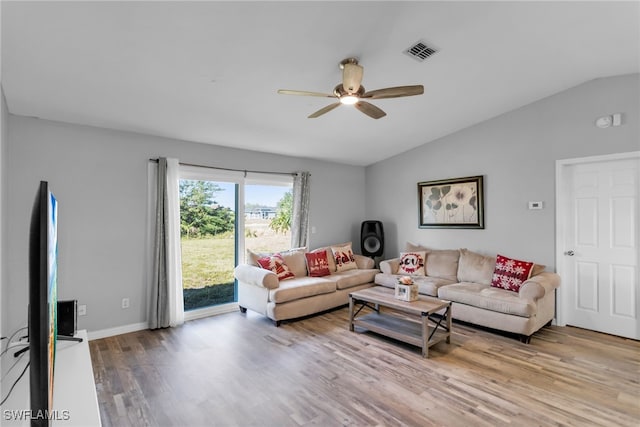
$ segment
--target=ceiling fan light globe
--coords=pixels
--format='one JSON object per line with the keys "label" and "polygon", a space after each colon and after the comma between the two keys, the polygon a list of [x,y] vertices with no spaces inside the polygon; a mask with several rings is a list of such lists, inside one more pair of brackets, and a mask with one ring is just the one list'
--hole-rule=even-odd
{"label": "ceiling fan light globe", "polygon": [[348,95],[344,95],[340,97],[340,102],[343,104],[348,105],[352,105],[358,102],[359,100],[360,99],[356,96]]}

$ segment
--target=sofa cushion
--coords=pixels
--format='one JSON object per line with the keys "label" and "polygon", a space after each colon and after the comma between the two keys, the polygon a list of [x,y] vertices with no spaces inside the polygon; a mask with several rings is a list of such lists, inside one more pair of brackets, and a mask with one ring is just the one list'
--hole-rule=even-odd
{"label": "sofa cushion", "polygon": [[286,264],[283,258],[280,254],[274,254],[274,255],[262,257],[257,259],[257,263],[264,269],[269,270],[273,272],[277,275],[279,281],[295,278],[294,274]]}
{"label": "sofa cushion", "polygon": [[[523,317],[530,317],[536,314],[537,308],[536,304],[531,300],[520,298],[518,293],[477,283],[463,282],[442,287],[438,289],[438,298],[487,310]],[[454,307],[454,318],[455,316],[455,305]]]}
{"label": "sofa cushion", "polygon": [[375,267],[375,260],[372,258],[357,254],[354,254],[355,259],[356,263],[358,269],[374,269]]}
{"label": "sofa cushion", "polygon": [[407,242],[405,246],[405,251],[409,252],[418,251],[429,251],[430,249],[424,246],[412,243],[413,242]]}
{"label": "sofa cushion", "polygon": [[280,252],[288,266],[289,266],[292,272],[298,277],[307,276],[306,258],[305,260],[306,247],[300,247]]}
{"label": "sofa cushion", "polygon": [[464,249],[459,249],[460,255],[457,276],[458,281],[463,282],[473,282],[485,285],[491,285],[493,275],[496,263],[496,257],[492,256],[486,256]]}
{"label": "sofa cushion", "polygon": [[337,272],[332,275],[331,278],[336,281],[336,289],[345,289],[364,284],[373,282],[379,270],[375,269],[354,269],[346,271]]}
{"label": "sofa cushion", "polygon": [[396,274],[399,266],[399,258],[392,258],[394,259],[383,260],[385,261],[380,261],[379,266],[380,271],[383,273],[390,274]]}
{"label": "sofa cushion", "polygon": [[331,246],[331,250],[333,255],[333,259],[335,263],[337,272],[350,270],[357,269],[357,266],[353,252],[351,243],[343,246]]}
{"label": "sofa cushion", "polygon": [[328,278],[332,276],[322,277],[314,277],[304,276],[281,282],[278,288],[269,290],[269,300],[276,303],[280,303],[332,292],[336,291],[336,281]]}
{"label": "sofa cushion", "polygon": [[[438,294],[438,288],[455,283],[457,282],[454,280],[440,278],[427,276],[412,276],[413,281],[418,287],[418,292],[421,294],[436,297]],[[401,275],[383,273],[375,274],[375,284],[376,284],[391,288],[395,288]]]}
{"label": "sofa cushion", "polygon": [[[276,252],[281,255],[287,265],[296,277],[307,276],[306,261],[304,255],[306,251],[306,247],[301,247],[297,248],[293,248],[285,251]],[[273,255],[272,253],[262,252],[256,252],[248,249],[246,260],[248,264],[259,266],[257,259]]]}
{"label": "sofa cushion", "polygon": [[410,252],[400,252],[400,258],[399,265],[397,273],[400,274],[425,276],[425,268],[426,251],[412,251]]}
{"label": "sofa cushion", "polygon": [[511,291],[518,292],[522,284],[530,277],[534,264],[535,263],[508,258],[498,254],[496,258],[496,263],[491,286],[506,289]]}
{"label": "sofa cushion", "polygon": [[547,265],[537,264],[538,263],[534,264],[530,277],[533,277],[545,271]]}
{"label": "sofa cushion", "polygon": [[305,254],[309,276],[314,277],[321,277],[326,276],[331,274],[329,267],[326,251],[321,251],[317,252],[309,252]]}
{"label": "sofa cushion", "polygon": [[427,252],[427,257],[425,267],[427,277],[428,276],[451,280],[457,283],[457,277],[459,258],[460,254],[458,250],[431,250]]}

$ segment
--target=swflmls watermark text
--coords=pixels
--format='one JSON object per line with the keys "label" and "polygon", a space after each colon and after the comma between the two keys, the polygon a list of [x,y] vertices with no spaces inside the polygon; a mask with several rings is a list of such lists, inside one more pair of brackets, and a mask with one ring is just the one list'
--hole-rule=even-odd
{"label": "swflmls watermark text", "polygon": [[24,409],[20,410],[3,410],[2,415],[4,421],[19,421],[40,420],[63,421],[67,421],[71,419],[70,412],[69,410],[41,410],[35,411]]}

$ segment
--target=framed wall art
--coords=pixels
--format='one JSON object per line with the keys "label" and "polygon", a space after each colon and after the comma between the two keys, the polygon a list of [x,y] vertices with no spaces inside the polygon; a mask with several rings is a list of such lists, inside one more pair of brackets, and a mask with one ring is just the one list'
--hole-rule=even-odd
{"label": "framed wall art", "polygon": [[483,176],[469,177],[422,182],[418,182],[419,218],[419,228],[467,228],[484,229],[484,211]]}

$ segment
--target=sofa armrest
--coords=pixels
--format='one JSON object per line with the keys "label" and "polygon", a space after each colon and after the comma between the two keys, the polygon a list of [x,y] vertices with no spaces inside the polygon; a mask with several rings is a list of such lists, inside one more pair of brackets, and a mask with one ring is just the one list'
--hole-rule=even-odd
{"label": "sofa armrest", "polygon": [[551,292],[560,285],[560,277],[558,274],[549,272],[543,272],[526,280],[520,288],[519,295],[522,298],[535,301],[543,297],[548,293]]}
{"label": "sofa armrest", "polygon": [[380,262],[379,267],[382,273],[389,274],[396,274],[398,270],[399,266],[400,258],[395,258],[383,261]]}
{"label": "sofa armrest", "polygon": [[362,255],[356,254],[354,254],[356,264],[359,270],[360,269],[371,269],[375,268],[375,263],[374,259]]}
{"label": "sofa armrest", "polygon": [[270,289],[278,288],[279,282],[277,275],[272,271],[248,264],[239,264],[234,270],[234,275],[237,280],[247,284],[249,284]]}

